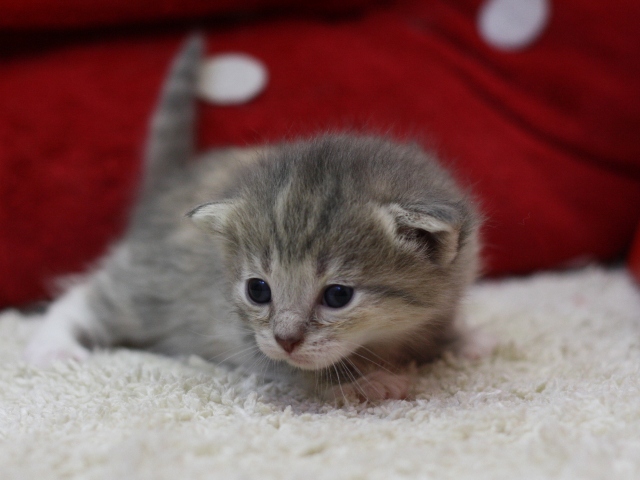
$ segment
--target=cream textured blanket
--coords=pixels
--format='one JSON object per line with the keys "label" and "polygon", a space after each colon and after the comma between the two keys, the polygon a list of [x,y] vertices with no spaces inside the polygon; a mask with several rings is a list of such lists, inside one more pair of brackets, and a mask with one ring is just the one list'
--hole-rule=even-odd
{"label": "cream textured blanket", "polygon": [[60,364],[43,371],[20,362],[21,349],[38,321],[27,321],[12,311],[0,315],[0,475],[2,479],[250,479],[536,479],[541,478],[640,479],[640,292],[624,271],[593,268],[564,274],[540,274],[531,278],[482,283],[472,290],[466,305],[468,319],[500,339],[495,355],[475,363],[448,357],[421,369],[412,400],[384,402],[378,405],[354,404],[339,408],[310,399],[295,387],[278,382],[264,383],[245,372],[211,365],[197,358],[173,359],[142,352],[122,350],[96,353],[88,362]]}

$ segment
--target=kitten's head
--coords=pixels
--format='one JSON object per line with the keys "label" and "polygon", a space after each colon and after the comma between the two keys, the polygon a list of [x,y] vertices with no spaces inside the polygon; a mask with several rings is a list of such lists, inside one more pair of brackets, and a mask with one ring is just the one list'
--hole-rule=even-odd
{"label": "kitten's head", "polygon": [[414,332],[452,312],[463,288],[475,275],[477,251],[476,217],[464,196],[445,172],[419,150],[376,139],[329,136],[309,142],[301,142],[275,149],[246,171],[224,201],[202,205],[189,214],[202,229],[223,240],[234,301],[238,315],[253,328],[258,347],[269,357],[305,369],[321,369],[336,363],[362,346],[381,344],[407,339]]}

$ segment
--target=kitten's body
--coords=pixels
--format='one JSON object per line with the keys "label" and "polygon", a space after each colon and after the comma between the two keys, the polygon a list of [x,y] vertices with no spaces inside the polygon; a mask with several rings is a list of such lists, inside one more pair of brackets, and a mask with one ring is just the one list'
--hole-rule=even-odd
{"label": "kitten's body", "polygon": [[[320,373],[324,379],[356,380],[349,388],[365,397],[403,397],[409,385],[401,370],[410,363],[430,360],[456,338],[455,313],[464,290],[476,275],[478,254],[478,218],[468,198],[436,162],[417,148],[397,145],[377,138],[328,135],[312,140],[250,150],[224,149],[188,162],[193,152],[193,85],[202,46],[193,39],[178,59],[165,88],[152,129],[145,182],[127,234],[96,271],[52,305],[43,327],[27,348],[26,358],[41,364],[59,357],[84,357],[91,346],[133,345],[171,354],[196,354],[205,358],[263,367],[265,355],[292,370]],[[346,305],[335,308],[326,303],[328,287],[336,285],[353,291]],[[248,292],[249,279],[260,279],[270,287],[269,302],[255,303]]]}

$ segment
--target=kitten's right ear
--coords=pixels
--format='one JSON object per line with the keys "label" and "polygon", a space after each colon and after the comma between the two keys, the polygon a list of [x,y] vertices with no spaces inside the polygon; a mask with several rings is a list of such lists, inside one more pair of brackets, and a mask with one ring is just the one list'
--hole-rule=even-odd
{"label": "kitten's right ear", "polygon": [[223,235],[229,214],[233,206],[232,202],[214,202],[201,205],[190,211],[186,216],[190,218],[202,231],[217,235]]}

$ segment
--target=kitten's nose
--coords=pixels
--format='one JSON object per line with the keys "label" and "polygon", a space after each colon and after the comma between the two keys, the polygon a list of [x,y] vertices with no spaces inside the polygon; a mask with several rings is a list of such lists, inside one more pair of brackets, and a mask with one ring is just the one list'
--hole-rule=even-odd
{"label": "kitten's nose", "polygon": [[278,344],[288,353],[290,353],[302,342],[303,338],[303,333],[298,333],[294,334],[285,336],[275,335],[275,339]]}

